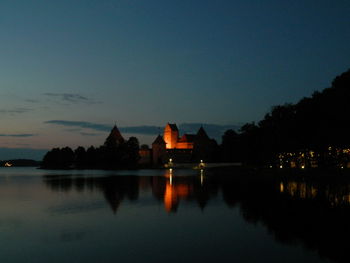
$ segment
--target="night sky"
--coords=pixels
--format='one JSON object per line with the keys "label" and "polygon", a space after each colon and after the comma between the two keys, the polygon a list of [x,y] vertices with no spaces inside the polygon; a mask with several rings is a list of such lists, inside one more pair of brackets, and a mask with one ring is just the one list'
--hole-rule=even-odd
{"label": "night sky", "polygon": [[116,123],[124,132],[125,138],[135,134],[142,143],[150,143],[154,137],[153,131],[169,122],[191,125],[216,124],[218,129],[229,126],[236,127],[246,122],[259,121],[274,105],[297,101],[303,97],[328,87],[335,76],[350,68],[350,2],[346,0],[249,1],[163,0],[94,0],[76,1],[22,0],[0,0],[0,158],[14,158],[16,151],[7,148],[25,148],[27,156],[31,149],[48,149],[53,147],[101,145],[112,126]]}

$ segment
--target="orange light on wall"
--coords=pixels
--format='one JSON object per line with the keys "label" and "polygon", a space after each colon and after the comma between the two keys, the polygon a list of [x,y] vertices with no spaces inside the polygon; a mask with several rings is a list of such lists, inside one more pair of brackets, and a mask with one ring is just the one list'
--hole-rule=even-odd
{"label": "orange light on wall", "polygon": [[173,129],[169,123],[165,126],[164,131],[164,137],[163,135],[164,140],[166,143],[166,148],[168,149],[172,149],[177,147],[177,144],[176,146],[178,139],[179,133],[176,127],[176,130],[173,126]]}
{"label": "orange light on wall", "polygon": [[193,149],[193,143],[189,142],[178,142],[176,146],[177,149]]}

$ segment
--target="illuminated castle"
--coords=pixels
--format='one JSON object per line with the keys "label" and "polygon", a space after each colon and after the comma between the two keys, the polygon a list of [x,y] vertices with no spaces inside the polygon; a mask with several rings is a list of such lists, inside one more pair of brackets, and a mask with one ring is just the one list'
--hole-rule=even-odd
{"label": "illuminated castle", "polygon": [[166,163],[170,158],[175,162],[196,162],[203,159],[205,160],[209,160],[213,158],[214,153],[217,148],[217,144],[215,140],[209,138],[203,127],[198,130],[197,134],[184,134],[180,137],[179,131],[176,124],[167,123],[164,129],[164,133],[163,138],[160,134],[152,144],[152,160],[153,164],[157,165]]}
{"label": "illuminated castle", "polygon": [[[139,149],[139,153],[140,157],[139,164],[147,166],[151,164],[158,166],[161,166],[169,162],[169,158],[175,163],[196,163],[202,160],[209,162],[213,161],[217,155],[218,146],[215,140],[209,138],[203,127],[200,127],[196,134],[184,134],[180,136],[179,131],[176,125],[168,123],[165,127],[163,136],[158,135],[152,144],[151,150],[147,145]],[[106,140],[104,145],[115,145],[115,146],[123,144],[125,140],[116,126],[114,126]]]}
{"label": "illuminated castle", "polygon": [[[193,149],[194,145],[194,142],[196,135],[190,134],[185,134],[181,137],[179,137],[179,131],[176,125],[177,124],[170,124],[168,122],[164,130],[164,140],[166,144],[166,149]],[[203,129],[202,127],[200,128]]]}

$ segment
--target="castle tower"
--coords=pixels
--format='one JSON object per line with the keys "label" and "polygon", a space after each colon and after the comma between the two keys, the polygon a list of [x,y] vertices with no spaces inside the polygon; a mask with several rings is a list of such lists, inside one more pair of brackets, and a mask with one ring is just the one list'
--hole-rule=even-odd
{"label": "castle tower", "polygon": [[206,141],[210,140],[209,137],[203,127],[204,126],[201,126],[196,135],[196,139],[199,140]]}
{"label": "castle tower", "polygon": [[164,130],[164,140],[166,144],[166,148],[169,149],[177,148],[176,147],[179,136],[179,132],[177,127],[176,124],[170,124],[168,122]]}
{"label": "castle tower", "polygon": [[217,155],[217,150],[218,146],[215,140],[209,138],[203,127],[202,128],[201,126],[196,135],[196,138],[194,142],[193,154],[192,159],[196,161],[197,162],[201,160],[204,160],[204,162],[212,161]]}
{"label": "castle tower", "polygon": [[112,128],[112,129],[104,144],[106,146],[115,146],[124,143],[125,141],[116,125]]}
{"label": "castle tower", "polygon": [[158,136],[152,144],[152,156],[153,164],[157,165],[165,163],[167,159],[166,144],[167,143],[163,140],[162,136],[158,135]]}

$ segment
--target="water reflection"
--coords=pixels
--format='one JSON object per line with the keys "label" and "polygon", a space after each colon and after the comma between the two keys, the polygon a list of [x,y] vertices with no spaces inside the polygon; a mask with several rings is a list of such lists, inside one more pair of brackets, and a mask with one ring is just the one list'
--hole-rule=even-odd
{"label": "water reflection", "polygon": [[280,182],[280,193],[283,193],[295,199],[316,200],[323,201],[324,204],[332,206],[350,206],[350,185],[346,181],[345,184],[337,183],[339,184],[330,183],[310,182],[298,181],[292,180],[294,181],[284,181]]}
{"label": "water reflection", "polygon": [[135,201],[138,200],[140,190],[148,192],[150,191],[155,199],[164,204],[165,211],[170,212],[176,212],[181,201],[192,203],[194,201],[200,209],[204,209],[209,199],[215,197],[219,189],[219,185],[215,184],[212,180],[205,181],[203,173],[198,176],[174,176],[171,169],[165,171],[163,176],[152,176],[148,177],[126,176],[90,177],[49,176],[44,176],[44,181],[47,186],[54,191],[65,191],[63,192],[75,191],[79,192],[88,191],[94,192],[99,191],[103,193],[105,199],[108,203],[114,213],[116,213],[123,200]]}
{"label": "water reflection", "polygon": [[204,184],[204,175],[202,174],[198,176],[186,177],[180,176],[178,177],[173,175],[171,168],[165,172],[163,177],[153,177],[151,181],[151,186],[153,194],[157,200],[163,201],[165,210],[168,212],[176,212],[179,206],[181,200],[197,204],[199,208],[203,210],[207,204],[208,200],[212,198],[216,197],[219,189],[218,185],[209,180]]}
{"label": "water reflection", "polygon": [[81,192],[88,191],[93,192],[98,191],[102,192],[104,197],[114,213],[116,213],[121,203],[124,199],[131,200],[138,200],[140,182],[139,177],[131,176],[121,176],[99,177],[90,177],[86,178],[82,177],[56,176],[45,176],[44,179],[45,184],[53,190],[56,191],[62,191],[66,192],[73,191]]}
{"label": "water reflection", "polygon": [[348,243],[343,241],[348,239],[350,232],[349,222],[350,218],[350,205],[349,201],[350,185],[349,179],[330,178],[314,179],[307,179],[303,178],[295,179],[283,179],[282,181],[277,177],[266,179],[255,176],[242,179],[225,178],[220,178],[224,197],[226,203],[232,206],[239,206],[243,217],[247,221],[255,224],[259,223],[265,226],[278,242],[290,245],[298,245],[302,244],[305,248],[317,251],[320,256],[333,260],[335,262],[349,262],[350,258],[348,251]]}
{"label": "water reflection", "polygon": [[166,170],[163,176],[151,176],[145,177],[130,176],[86,177],[48,176],[44,177],[45,184],[54,191],[74,191],[78,192],[91,191],[101,192],[114,213],[117,213],[118,209],[124,200],[139,202],[143,194],[151,193],[155,202],[162,203],[167,213],[176,213],[183,202],[204,210],[211,201],[221,196],[227,206],[238,208],[242,216],[247,222],[255,224],[259,223],[266,227],[278,242],[290,245],[298,245],[302,244],[305,248],[317,251],[321,257],[325,257],[336,262],[349,262],[350,258],[348,254],[348,243],[342,240],[347,240],[350,233],[350,181],[346,179],[342,180],[328,180],[282,179],[275,177],[264,178],[256,175],[222,175],[218,174],[209,176],[199,170],[198,176],[175,176],[172,170]]}

